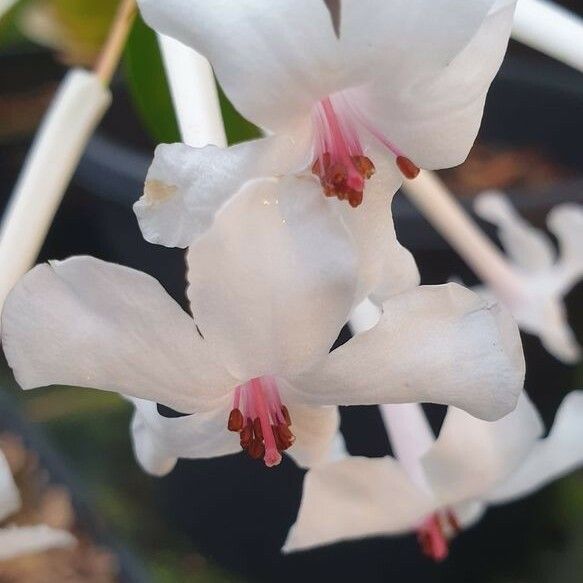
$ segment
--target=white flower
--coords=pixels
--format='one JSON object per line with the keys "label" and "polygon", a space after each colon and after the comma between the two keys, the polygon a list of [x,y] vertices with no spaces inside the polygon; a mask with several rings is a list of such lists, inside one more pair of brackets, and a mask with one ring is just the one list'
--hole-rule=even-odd
{"label": "white flower", "polygon": [[354,232],[366,281],[359,281],[364,297],[378,286],[385,265],[382,252],[400,255],[417,278],[410,257],[397,245],[388,207],[404,175],[413,176],[419,167],[438,168],[459,164],[466,156],[478,130],[487,89],[500,64],[508,41],[515,2],[511,0],[411,0],[407,2],[380,0],[343,0],[336,32],[324,0],[243,0],[236,3],[210,2],[202,0],[142,0],[138,3],[147,22],[158,30],[191,46],[209,59],[223,88],[242,114],[272,135],[224,149],[211,146],[195,149],[182,144],[159,145],[147,178],[144,195],[134,206],[145,238],[153,243],[185,247],[194,243],[212,224],[219,209],[251,178],[302,174],[328,196],[348,200],[358,211],[348,209],[346,204],[330,204],[331,211],[338,213]]}
{"label": "white flower", "polygon": [[398,461],[391,457],[372,459],[352,457],[310,470],[305,479],[303,496],[297,520],[289,534],[284,550],[289,552],[366,536],[391,535],[416,531],[423,551],[436,560],[443,560],[448,554],[448,540],[462,529],[476,523],[489,505],[505,503],[527,495],[546,484],[583,464],[583,391],[575,391],[567,396],[558,410],[553,428],[547,438],[541,439],[542,423],[532,403],[523,394],[515,411],[503,419],[495,422],[480,421],[455,408],[450,408],[436,442],[419,405],[384,405],[382,409]]}
{"label": "white flower", "polygon": [[[32,526],[8,526],[0,529],[0,561],[14,558],[31,553],[36,553],[55,548],[65,548],[75,544],[75,539],[69,532],[52,528],[46,525],[36,525]],[[17,486],[14,481],[10,468],[4,455],[0,450],[0,522],[4,522],[21,507],[21,499]]]}
{"label": "white flower", "polygon": [[[504,194],[497,192],[488,192],[477,196],[474,207],[478,215],[497,226],[499,237],[522,282],[520,293],[514,298],[500,298],[512,312],[520,327],[529,333],[539,336],[546,349],[556,357],[566,362],[576,362],[581,357],[581,350],[568,323],[563,298],[583,277],[583,206],[569,203],[559,205],[552,209],[547,218],[548,229],[556,236],[560,247],[558,255],[549,237],[542,231],[533,227],[518,214]],[[492,294],[491,290],[483,291]]]}
{"label": "white flower", "polygon": [[[456,284],[419,288],[395,296],[384,304],[384,314],[378,326],[329,354],[329,350],[349,314],[354,300],[356,251],[348,230],[328,213],[323,196],[305,196],[301,178],[252,182],[221,211],[214,225],[189,252],[188,292],[194,319],[184,313],[153,278],[133,270],[83,256],[38,266],[26,275],[7,297],[2,316],[2,337],[5,355],[24,389],[53,384],[75,385],[114,391],[195,415],[179,419],[162,419],[152,403],[138,402],[134,429],[138,457],[149,470],[159,474],[169,470],[176,456],[205,457],[237,452],[240,442],[253,457],[263,457],[269,466],[280,462],[280,452],[296,441],[291,451],[302,465],[328,453],[337,428],[337,410],[331,405],[423,401],[453,404],[483,418],[496,419],[512,410],[523,386],[524,362],[517,328],[507,312]],[[162,435],[159,446],[151,447],[151,435]]]}

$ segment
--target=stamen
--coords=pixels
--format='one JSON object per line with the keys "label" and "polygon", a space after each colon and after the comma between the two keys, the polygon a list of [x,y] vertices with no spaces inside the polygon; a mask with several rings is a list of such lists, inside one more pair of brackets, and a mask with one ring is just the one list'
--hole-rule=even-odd
{"label": "stamen", "polygon": [[427,518],[421,525],[418,530],[417,537],[423,553],[435,561],[440,562],[447,558],[449,551],[449,540],[461,532],[461,526],[453,510],[446,508],[436,512]]}
{"label": "stamen", "polygon": [[277,465],[282,461],[281,452],[289,448],[295,442],[295,437],[289,428],[291,421],[288,409],[282,404],[275,380],[271,377],[262,377],[253,379],[244,385],[239,386],[235,391],[232,410],[230,414],[227,426],[230,431],[239,432],[241,448],[253,459],[263,458],[265,463],[269,467]]}
{"label": "stamen", "polygon": [[234,408],[230,413],[227,426],[229,431],[235,432],[239,432],[243,429],[244,421],[243,414],[238,408]]}
{"label": "stamen", "polygon": [[420,168],[413,163],[410,159],[404,156],[398,156],[396,159],[397,166],[402,173],[406,178],[411,180],[417,177],[420,172]]}
{"label": "stamen", "polygon": [[417,538],[423,553],[424,554],[435,561],[439,562],[447,558],[449,551],[448,543],[442,531],[438,516],[434,514],[424,521],[418,532]]}
{"label": "stamen", "polygon": [[356,207],[362,203],[363,198],[364,182],[374,174],[374,166],[371,160],[365,156],[356,130],[349,116],[338,115],[330,97],[322,100],[318,105],[314,114],[314,118],[318,142],[315,148],[315,158],[312,168],[312,172],[319,177],[325,195],[329,197],[336,197],[340,200],[347,200],[351,206]]}
{"label": "stamen", "polygon": [[[361,126],[388,150],[394,155],[396,164],[399,169],[406,178],[413,179],[417,177],[421,169],[397,147],[359,108],[355,106],[353,100],[341,95],[334,98],[341,103],[343,117],[351,120],[351,127],[357,124]],[[361,172],[363,178],[367,179],[371,177],[365,172]],[[355,130],[354,133],[358,136]],[[371,164],[370,160],[366,159]]]}

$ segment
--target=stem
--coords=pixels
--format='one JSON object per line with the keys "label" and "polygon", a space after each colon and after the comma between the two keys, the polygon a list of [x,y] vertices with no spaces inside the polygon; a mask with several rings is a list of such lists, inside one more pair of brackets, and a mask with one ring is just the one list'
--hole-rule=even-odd
{"label": "stem", "polygon": [[546,0],[519,0],[516,10],[512,34],[513,38],[560,61],[578,70],[583,72],[583,19],[571,12]]}
{"label": "stem", "polygon": [[105,86],[109,85],[117,67],[137,12],[137,8],[135,0],[121,0],[117,13],[115,17],[107,39],[100,55],[94,68],[94,72]]}
{"label": "stem", "polygon": [[474,271],[510,308],[521,298],[523,282],[499,250],[481,230],[448,190],[434,172],[422,171],[416,179],[404,181],[403,188],[406,194],[434,227],[439,232]]}
{"label": "stem", "polygon": [[9,291],[22,275],[33,265],[64,194],[89,138],[110,104],[111,94],[94,73],[79,69],[72,69],[65,77],[42,123],[14,189],[8,207],[3,216],[0,231],[0,308]]}
{"label": "stem", "polygon": [[211,144],[223,147],[227,145],[226,135],[222,118],[218,93],[212,69],[208,61],[193,50],[174,39],[163,35],[158,35],[163,61],[182,138],[185,144],[195,147],[202,147]]}

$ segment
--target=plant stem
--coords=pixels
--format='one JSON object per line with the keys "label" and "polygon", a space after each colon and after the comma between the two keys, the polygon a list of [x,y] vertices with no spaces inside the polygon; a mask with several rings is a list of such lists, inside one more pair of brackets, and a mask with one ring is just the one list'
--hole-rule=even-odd
{"label": "plant stem", "polygon": [[512,35],[517,40],[523,43],[583,72],[583,19],[571,12],[546,0],[519,0],[516,10]]}
{"label": "plant stem", "polygon": [[104,86],[108,86],[118,65],[120,59],[135,17],[137,13],[137,8],[135,0],[121,0],[119,7],[108,36],[101,53],[94,68],[94,72],[101,81]]}
{"label": "plant stem", "polygon": [[182,139],[187,144],[194,147],[201,147],[211,144],[223,147],[227,145],[226,135],[222,118],[218,94],[212,69],[208,61],[193,50],[172,38],[162,35],[158,35],[162,56]]}
{"label": "plant stem", "polygon": [[417,178],[405,181],[402,189],[433,226],[486,284],[509,306],[513,306],[520,297],[523,286],[522,280],[509,264],[503,255],[465,211],[434,172],[422,171]]}

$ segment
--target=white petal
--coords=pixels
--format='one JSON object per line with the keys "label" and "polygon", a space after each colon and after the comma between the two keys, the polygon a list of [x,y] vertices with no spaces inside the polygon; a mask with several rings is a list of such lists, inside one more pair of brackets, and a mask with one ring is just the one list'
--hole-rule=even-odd
{"label": "white petal", "polygon": [[320,463],[328,461],[341,455],[342,449],[342,440],[338,438],[339,434],[340,417],[336,407],[318,406],[314,407],[286,401],[292,421],[290,428],[296,439],[291,448],[286,451],[300,467],[308,468]]}
{"label": "white petal", "polygon": [[498,486],[488,497],[488,501],[495,503],[502,503],[526,496],[579,467],[583,464],[583,391],[574,391],[565,398],[557,413],[554,425],[548,437],[540,441],[533,449],[522,465],[505,481]]}
{"label": "white petal", "polygon": [[419,283],[420,276],[413,256],[397,240],[391,209],[394,194],[402,184],[402,176],[391,159],[383,152],[379,153],[378,149],[371,149],[366,153],[375,160],[376,172],[366,184],[363,202],[358,208],[351,208],[345,202],[332,201],[339,209],[344,222],[353,234],[359,252],[359,286],[356,296],[356,303],[372,294],[374,300],[380,303],[391,296],[416,287]]}
{"label": "white petal", "polygon": [[36,526],[26,526],[18,527],[12,526],[0,529],[0,560],[7,560],[29,554],[41,552],[56,548],[66,548],[76,544],[76,539],[68,532],[51,528],[45,525],[40,525]]}
{"label": "white petal", "polygon": [[482,518],[488,508],[484,503],[472,501],[458,504],[452,507],[458,522],[464,530],[473,526]]}
{"label": "white petal", "polygon": [[[529,291],[531,295],[514,311],[517,322],[525,331],[538,336],[546,350],[560,360],[567,363],[575,363],[581,358],[581,351],[574,333],[569,325],[567,313],[561,297],[545,294],[545,280],[551,279],[553,275],[551,272],[539,282],[535,280],[527,283],[531,287]],[[542,290],[538,284],[542,284]]]}
{"label": "white petal", "polygon": [[2,521],[14,513],[20,508],[21,502],[19,491],[15,482],[9,465],[1,449],[0,451],[0,521]]}
{"label": "white petal", "polygon": [[583,214],[577,205],[566,205],[555,208],[548,218],[549,227],[556,233],[561,245],[561,256],[557,264],[555,250],[549,238],[541,231],[533,227],[518,215],[505,196],[500,193],[486,193],[478,196],[475,207],[478,214],[498,227],[498,234],[507,253],[522,272],[522,278],[524,283],[522,296],[509,306],[521,328],[530,333],[539,336],[546,349],[556,357],[568,363],[575,362],[580,358],[580,349],[569,325],[562,297],[583,274],[583,254],[581,250],[582,239],[580,233],[583,226]]}
{"label": "white petal", "polygon": [[573,285],[583,277],[583,206],[571,203],[554,206],[547,219],[547,223],[549,228],[558,239],[560,248],[560,256],[559,267],[564,272],[568,279],[567,284]]}
{"label": "white petal", "polygon": [[435,436],[421,404],[417,403],[406,403],[402,404],[384,404],[379,407],[388,436],[393,454],[405,470],[417,487],[433,496],[432,490],[426,478],[424,470],[421,464],[423,457],[431,448],[435,441]]}
{"label": "white petal", "polygon": [[[437,71],[427,74],[421,68],[417,76],[414,71],[400,82],[389,81],[380,75],[375,85],[354,91],[350,98],[362,112],[372,125],[420,167],[430,169],[454,166],[463,162],[473,144],[480,124],[487,91],[503,59],[511,29],[514,3],[490,13],[476,34],[463,51],[450,61],[443,61],[443,66]],[[436,28],[441,25],[443,17],[439,16],[433,20]],[[407,45],[409,51],[415,50],[412,45]]]}
{"label": "white petal", "polygon": [[233,404],[228,395],[215,409],[182,417],[168,418],[159,414],[156,403],[134,398],[129,399],[135,406],[131,427],[132,441],[136,458],[144,470],[152,475],[161,476],[168,474],[174,467],[179,458],[196,459],[216,457],[240,452],[239,436],[227,429],[228,416]]}
{"label": "white petal", "polygon": [[343,0],[342,5],[340,38],[343,55],[349,67],[355,70],[354,75],[358,78],[358,73],[371,75],[371,71],[385,83],[401,84],[408,79],[415,79],[422,73],[444,69],[468,43],[476,33],[495,1],[492,0],[406,0]]}
{"label": "white petal", "polygon": [[209,59],[221,85],[237,109],[254,123],[274,131],[287,126],[295,119],[308,114],[313,103],[334,90],[334,82],[338,74],[337,43],[330,16],[324,2],[311,0],[279,0],[276,7],[270,0],[240,0],[236,2],[199,0],[139,0],[138,4],[146,21],[158,31],[173,37],[192,47]]}
{"label": "white petal", "polygon": [[494,422],[481,421],[456,408],[450,406],[438,439],[422,460],[425,476],[437,499],[442,505],[455,504],[465,501],[480,498],[514,471],[524,460],[534,446],[544,429],[538,413],[524,392],[515,410],[504,418]]}
{"label": "white petal", "polygon": [[505,251],[515,264],[522,269],[529,272],[547,269],[554,263],[556,254],[553,246],[545,233],[533,227],[518,214],[504,193],[491,191],[480,194],[474,201],[474,209],[481,218],[497,226],[498,230],[498,236],[504,247]]}
{"label": "white petal", "polygon": [[170,297],[156,280],[144,273],[89,257],[74,257],[64,261],[40,265],[27,274],[15,287],[7,299],[2,314],[2,342],[7,359],[20,385],[25,389],[55,384],[74,385],[118,392],[160,402],[180,411],[189,412],[205,407],[207,399],[216,399],[236,383],[213,359],[206,344],[198,335],[193,321]]}
{"label": "white petal", "polygon": [[134,211],[138,219],[144,238],[152,243],[173,247],[186,247],[192,244],[211,227],[217,213],[230,198],[250,179],[287,174],[305,166],[311,129],[306,124],[297,129],[294,134],[270,137],[243,143],[225,149],[212,145],[201,148],[195,148],[182,144],[162,144],[156,148],[154,159],[147,175],[143,196],[134,204]]}
{"label": "white petal", "polygon": [[303,391],[307,402],[338,405],[419,402],[430,402],[455,405],[483,419],[496,420],[514,409],[523,384],[524,374],[524,359],[518,331],[512,317],[498,305],[487,304],[472,292],[456,284],[441,286],[422,286],[412,291],[395,296],[383,304],[383,317],[375,328],[354,338],[333,352],[322,367],[312,370],[293,381],[294,386]]}
{"label": "white petal", "polygon": [[303,494],[298,516],[288,535],[283,552],[297,551],[342,541],[372,536],[407,532],[415,528],[419,521],[434,510],[432,500],[417,489],[397,462],[391,458],[371,459],[352,457],[338,462],[317,467],[309,471],[305,477]]}
{"label": "white petal", "polygon": [[299,372],[324,358],[348,316],[355,294],[357,258],[351,235],[331,211],[316,179],[302,177],[249,182],[218,216],[214,226],[188,253],[190,287],[188,292],[195,318],[206,340],[213,345],[227,367],[237,378],[245,380],[265,374],[285,374]]}

